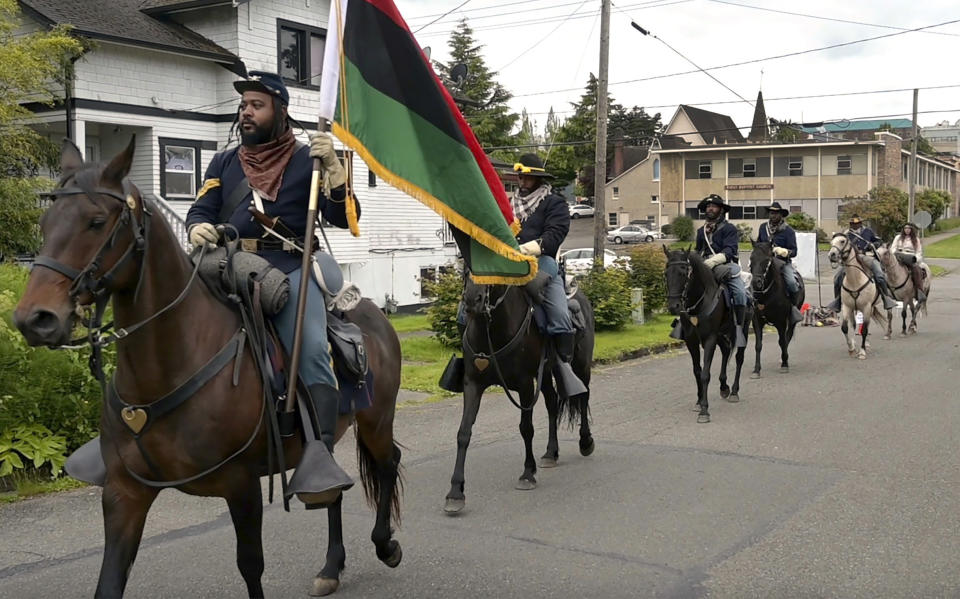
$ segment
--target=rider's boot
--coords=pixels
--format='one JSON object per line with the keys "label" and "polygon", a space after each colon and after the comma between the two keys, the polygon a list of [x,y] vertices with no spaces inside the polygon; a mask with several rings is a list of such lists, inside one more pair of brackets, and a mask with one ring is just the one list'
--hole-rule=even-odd
{"label": "rider's boot", "polygon": [[587,393],[588,389],[574,372],[571,365],[574,352],[575,337],[574,333],[562,333],[554,336],[554,341],[558,359],[556,367],[556,371],[566,394],[568,398],[573,398]]}
{"label": "rider's boot", "polygon": [[669,337],[679,340],[684,340],[683,329],[682,324],[679,318],[675,318],[672,324],[671,333],[670,331]]}
{"label": "rider's boot", "polygon": [[68,457],[64,466],[66,473],[73,478],[90,484],[103,487],[105,481],[106,473],[106,468],[101,451],[101,437],[97,436],[79,448]]}
{"label": "rider's boot", "polygon": [[892,310],[897,307],[897,303],[886,281],[884,280],[876,280],[877,284],[880,290],[883,301],[884,309],[888,310]]}
{"label": "rider's boot", "polygon": [[440,378],[438,385],[440,388],[455,393],[462,393],[464,389],[464,379],[465,369],[464,358],[452,355]]}
{"label": "rider's boot", "polygon": [[735,331],[736,339],[736,347],[739,348],[746,347],[747,341],[743,331],[744,327],[743,326],[745,318],[745,312],[746,306],[734,306],[733,308],[736,333]]}
{"label": "rider's boot", "polygon": [[921,304],[926,302],[927,298],[922,289],[923,283],[923,279],[921,267],[918,265],[912,268],[912,274],[917,302]]}
{"label": "rider's boot", "polygon": [[803,316],[797,305],[797,303],[799,292],[792,292],[788,290],[787,295],[791,307],[790,320],[790,324],[797,324],[803,320]]}
{"label": "rider's boot", "polygon": [[834,292],[835,296],[833,301],[826,307],[836,313],[839,313],[841,309],[841,301],[840,296],[842,281],[834,281]]}
{"label": "rider's boot", "polygon": [[[335,388],[325,383],[309,386],[309,394],[316,412],[316,424],[320,430],[306,431],[313,428],[312,423],[304,422],[306,440],[300,462],[289,482],[287,496],[294,494],[307,505],[308,509],[325,507],[335,502],[342,492],[353,486],[354,482],[347,473],[342,470],[333,458],[333,453],[339,412],[340,392]],[[301,411],[302,418],[310,416]]]}

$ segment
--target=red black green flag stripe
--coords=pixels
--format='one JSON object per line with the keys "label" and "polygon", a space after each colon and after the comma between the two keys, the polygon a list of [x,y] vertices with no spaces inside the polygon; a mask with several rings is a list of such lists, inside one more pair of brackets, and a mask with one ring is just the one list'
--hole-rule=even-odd
{"label": "red black green flag stripe", "polygon": [[334,135],[356,152],[379,177],[430,207],[447,219],[473,278],[480,283],[523,284],[536,275],[536,259],[520,254],[515,237],[517,225],[501,181],[451,97],[439,79],[391,0],[332,0],[321,88],[321,115],[332,122]]}

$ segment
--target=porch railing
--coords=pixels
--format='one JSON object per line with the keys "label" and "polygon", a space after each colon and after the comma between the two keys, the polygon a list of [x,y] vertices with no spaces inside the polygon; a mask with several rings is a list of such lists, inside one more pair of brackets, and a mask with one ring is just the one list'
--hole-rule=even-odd
{"label": "porch railing", "polygon": [[189,252],[190,248],[185,221],[171,204],[161,196],[151,193],[150,198],[157,207],[159,211],[166,219],[184,250]]}

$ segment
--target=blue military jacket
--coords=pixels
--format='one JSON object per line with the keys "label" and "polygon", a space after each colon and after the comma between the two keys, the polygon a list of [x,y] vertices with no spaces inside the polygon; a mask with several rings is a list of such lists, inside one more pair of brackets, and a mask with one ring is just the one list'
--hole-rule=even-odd
{"label": "blue military jacket", "polygon": [[[271,217],[280,217],[280,222],[302,239],[305,234],[307,212],[312,171],[312,160],[309,155],[309,147],[304,145],[297,149],[286,167],[276,202],[264,201],[264,212]],[[232,191],[245,177],[238,156],[238,148],[233,148],[216,154],[207,168],[204,183],[197,199],[188,211],[186,222],[188,229],[192,224],[207,223],[217,224],[220,210]],[[332,201],[322,194],[318,199],[318,214],[335,226],[344,228],[348,226],[345,213],[345,186],[332,190]],[[248,209],[252,204],[252,196],[248,195],[247,201],[242,201],[226,221],[236,227],[241,238],[261,238],[264,234],[263,227],[253,219]],[[288,273],[301,266],[301,255],[282,251],[267,250],[258,253],[283,272]]]}
{"label": "blue military jacket", "polygon": [[[797,257],[797,247],[795,231],[789,225],[785,225],[773,235],[772,243],[776,247],[784,248],[789,250],[789,258]],[[769,223],[764,223],[760,228],[757,240],[759,242],[766,242],[771,241],[769,231]]]}
{"label": "blue military jacket", "polygon": [[703,258],[708,258],[716,253],[724,253],[727,257],[727,263],[739,263],[738,253],[739,249],[739,233],[736,227],[728,221],[724,220],[716,229],[711,237],[712,241],[711,245],[713,252],[708,247],[705,232],[705,227],[701,227],[697,233],[696,246],[696,250]]}
{"label": "blue military jacket", "polygon": [[869,227],[862,227],[856,231],[849,228],[845,231],[848,240],[861,252],[866,252],[868,248],[873,249],[875,245],[879,245],[882,241]]}
{"label": "blue military jacket", "polygon": [[517,239],[520,244],[535,240],[540,240],[541,254],[556,257],[559,248],[565,239],[569,231],[570,223],[569,209],[565,201],[561,196],[551,193],[542,199],[533,213],[522,223],[522,227]]}

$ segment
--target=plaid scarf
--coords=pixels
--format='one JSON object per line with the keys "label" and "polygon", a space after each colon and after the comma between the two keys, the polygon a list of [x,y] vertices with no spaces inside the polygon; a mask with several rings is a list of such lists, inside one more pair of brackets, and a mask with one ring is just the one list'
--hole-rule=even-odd
{"label": "plaid scarf", "polygon": [[531,216],[536,210],[539,204],[549,193],[550,187],[545,184],[541,184],[538,188],[523,197],[518,189],[511,198],[511,206],[515,216],[521,223]]}
{"label": "plaid scarf", "polygon": [[715,231],[725,220],[724,216],[721,214],[717,219],[713,221],[707,220],[704,226],[705,235],[711,236]]}

